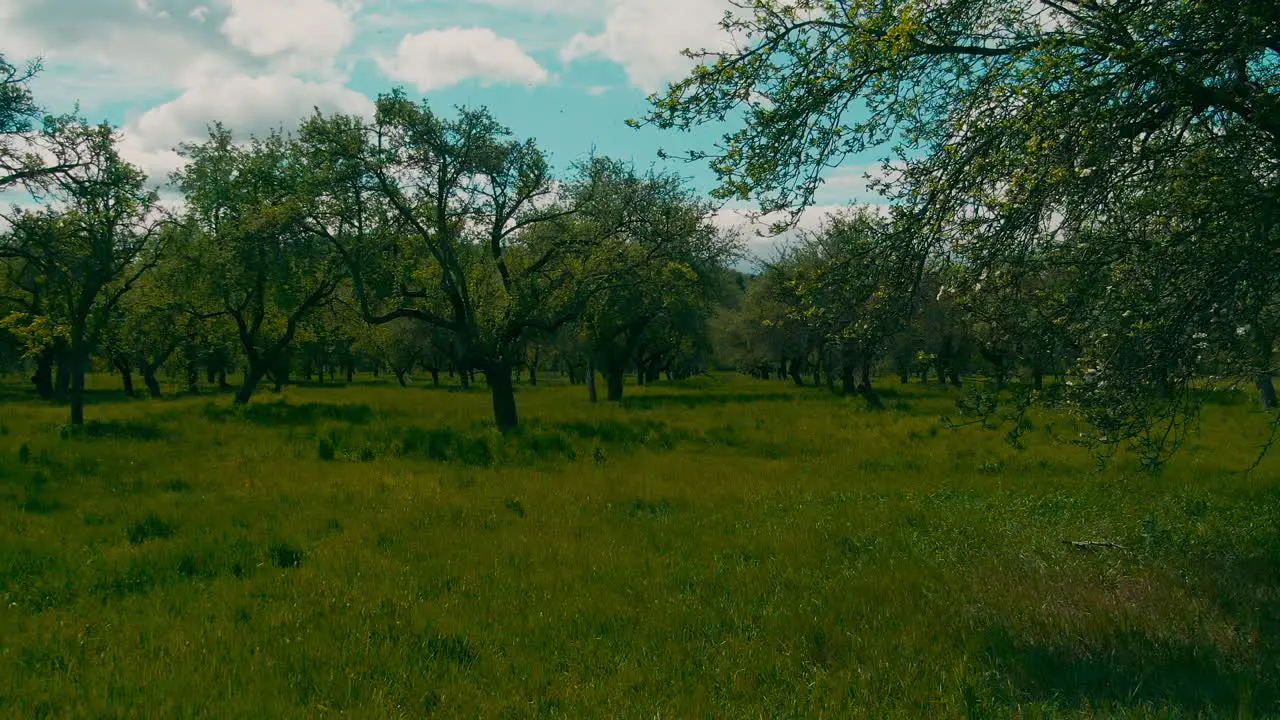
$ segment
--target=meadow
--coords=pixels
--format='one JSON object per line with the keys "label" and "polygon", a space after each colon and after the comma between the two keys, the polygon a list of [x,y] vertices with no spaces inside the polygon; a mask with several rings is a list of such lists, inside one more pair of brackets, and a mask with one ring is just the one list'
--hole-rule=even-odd
{"label": "meadow", "polygon": [[[129,401],[115,391],[113,378],[94,376],[83,429],[65,428],[66,408],[35,401],[15,377],[0,388],[0,714],[12,717],[684,718],[1023,717],[1263,717],[1280,715],[1280,460],[1273,455],[1246,473],[1268,431],[1249,397],[1219,392],[1206,406],[1199,435],[1157,476],[1123,456],[1101,468],[1062,418],[1038,416],[1022,450],[980,426],[954,427],[956,391],[918,384],[885,386],[886,409],[783,382],[716,375],[628,390],[623,403],[590,405],[583,389],[556,382],[518,389],[524,429],[506,438],[492,429],[487,391],[398,386],[366,377],[350,385],[290,386],[237,412],[226,393]],[[1081,547],[1063,541],[1109,541],[1120,547]]]}

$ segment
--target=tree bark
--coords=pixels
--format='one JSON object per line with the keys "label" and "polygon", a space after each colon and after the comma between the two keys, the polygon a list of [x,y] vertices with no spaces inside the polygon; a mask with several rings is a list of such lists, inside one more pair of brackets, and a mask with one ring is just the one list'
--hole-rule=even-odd
{"label": "tree bark", "polygon": [[842,394],[847,395],[852,395],[856,392],[855,371],[851,363],[846,362],[842,365],[841,374]]}
{"label": "tree bark", "polygon": [[53,377],[54,361],[54,351],[51,347],[37,355],[35,373],[31,379],[39,396],[45,400],[52,400],[55,394]]}
{"label": "tree bark", "polygon": [[1271,410],[1277,408],[1277,397],[1273,379],[1274,340],[1272,335],[1264,330],[1261,323],[1255,322],[1254,340],[1257,362],[1257,372],[1255,376],[1255,383],[1259,391],[1260,400],[1264,409]]}
{"label": "tree bark", "polygon": [[73,345],[69,353],[70,365],[69,369],[70,379],[70,424],[75,425],[84,425],[85,379],[88,351]]}
{"label": "tree bark", "polygon": [[1257,375],[1255,381],[1259,391],[1262,407],[1267,410],[1274,410],[1277,406],[1277,393],[1273,382],[1273,378],[1270,372],[1264,372]]}
{"label": "tree bark", "polygon": [[407,387],[408,383],[406,378],[407,372],[406,370],[398,368],[392,368],[398,382],[401,387]]}
{"label": "tree bark", "polygon": [[529,386],[537,386],[538,382],[537,369],[537,365],[529,365]]}
{"label": "tree bark", "polygon": [[518,428],[518,418],[513,379],[513,369],[510,364],[502,363],[494,363],[485,369],[486,380],[490,390],[493,406],[495,423],[500,431],[506,434]]}
{"label": "tree bark", "polygon": [[872,382],[871,367],[871,362],[867,361],[862,364],[860,384],[858,389],[869,405],[875,408],[883,408],[883,403],[875,390]]}
{"label": "tree bark", "polygon": [[433,368],[429,371],[431,375],[433,387],[439,387],[441,382],[440,377],[440,372],[439,368]]}
{"label": "tree bark", "polygon": [[596,383],[596,370],[593,362],[588,362],[586,381],[589,398],[590,403],[598,403],[598,397]]}
{"label": "tree bark", "polygon": [[157,368],[153,366],[143,363],[140,368],[144,383],[151,398],[158,399],[162,397],[162,392],[161,387],[155,375]]}
{"label": "tree bark", "polygon": [[795,385],[801,387],[805,385],[804,379],[802,373],[802,368],[799,362],[793,360],[790,364],[790,369],[791,377]]}
{"label": "tree bark", "polygon": [[187,367],[186,379],[187,381],[187,391],[191,394],[199,394],[199,382],[200,376],[199,369],[194,363],[190,363]]}
{"label": "tree bark", "polygon": [[606,371],[607,391],[607,400],[611,402],[618,402],[623,398],[624,390],[624,370],[617,368],[611,368]]}
{"label": "tree bark", "polygon": [[[235,405],[247,405],[257,387],[266,374],[267,369],[264,362],[251,360],[242,383],[236,393],[234,401]],[[280,382],[277,378],[277,387]]]}
{"label": "tree bark", "polygon": [[132,368],[127,358],[116,356],[113,360],[113,364],[121,375],[123,388],[126,396],[130,398],[136,397],[133,380]]}
{"label": "tree bark", "polygon": [[56,375],[54,391],[54,396],[59,399],[64,399],[69,396],[71,383],[71,363],[69,351],[65,349],[57,353],[56,368]]}

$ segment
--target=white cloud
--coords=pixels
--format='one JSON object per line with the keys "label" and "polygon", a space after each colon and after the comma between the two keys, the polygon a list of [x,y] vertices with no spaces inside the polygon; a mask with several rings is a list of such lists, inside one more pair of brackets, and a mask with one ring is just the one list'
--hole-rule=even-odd
{"label": "white cloud", "polygon": [[873,186],[876,182],[891,181],[896,179],[904,168],[903,162],[891,162],[887,173],[883,164],[879,162],[850,165],[834,169],[824,179],[824,183],[816,191],[816,200],[820,203],[867,203],[876,204],[883,203],[884,199]]}
{"label": "white cloud", "polygon": [[523,82],[529,84],[539,84],[548,81],[548,72],[513,40],[499,36],[489,28],[455,28],[436,30],[405,36],[400,43],[395,58],[379,59],[380,66],[389,77],[413,83],[422,92],[445,87],[473,78],[492,81]]}
{"label": "white cloud", "polygon": [[748,253],[759,259],[766,260],[772,259],[780,248],[795,240],[801,231],[814,231],[820,228],[823,222],[846,207],[845,205],[815,205],[805,210],[794,228],[779,235],[770,234],[769,223],[787,219],[783,214],[762,215],[748,207],[740,205],[726,206],[715,213],[715,222],[722,227],[739,230],[746,241]]}
{"label": "white cloud", "polygon": [[235,76],[209,81],[190,88],[176,99],[147,111],[126,125],[122,150],[126,157],[139,165],[157,180],[181,166],[182,161],[173,150],[179,143],[201,139],[212,122],[221,121],[241,138],[251,134],[263,134],[277,127],[290,128],[318,107],[324,112],[372,115],[373,102],[366,96],[336,83],[309,82],[286,74],[259,77]]}
{"label": "white cloud", "polygon": [[666,83],[679,78],[692,66],[692,62],[680,54],[682,50],[724,46],[729,39],[718,25],[729,4],[726,0],[619,0],[606,21],[602,32],[594,35],[578,32],[561,51],[561,60],[566,63],[595,55],[602,56],[623,66],[631,84],[647,92],[657,92]]}
{"label": "white cloud", "polygon": [[257,57],[282,59],[296,69],[324,68],[331,64],[336,54],[352,42],[356,33],[352,15],[356,8],[352,4],[341,5],[330,0],[230,0],[231,12],[221,26],[221,30],[231,43]]}

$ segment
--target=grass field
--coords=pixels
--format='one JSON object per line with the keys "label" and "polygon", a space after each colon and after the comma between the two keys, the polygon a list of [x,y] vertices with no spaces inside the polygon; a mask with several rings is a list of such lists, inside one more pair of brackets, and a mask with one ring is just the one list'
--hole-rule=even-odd
{"label": "grass field", "polygon": [[[558,385],[520,389],[524,432],[504,439],[489,427],[489,395],[369,382],[264,393],[246,412],[233,412],[228,394],[128,402],[105,390],[94,395],[84,432],[64,431],[66,409],[32,401],[16,380],[0,389],[0,711],[12,717],[481,718],[1280,716],[1280,458],[1244,474],[1267,430],[1246,397],[1224,394],[1207,407],[1195,443],[1156,478],[1122,459],[1101,471],[1081,448],[1060,441],[1071,429],[1041,417],[1025,451],[1009,447],[1000,433],[945,425],[955,399],[936,387],[892,388],[884,412],[821,391],[725,375],[634,389],[622,406],[588,405],[584,389]],[[1124,548],[1082,549],[1063,540],[1111,540]]]}

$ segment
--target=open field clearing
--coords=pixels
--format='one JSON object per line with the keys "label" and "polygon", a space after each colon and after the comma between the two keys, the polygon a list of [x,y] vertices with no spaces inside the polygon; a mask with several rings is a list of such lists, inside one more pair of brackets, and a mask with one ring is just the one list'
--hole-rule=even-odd
{"label": "open field clearing", "polygon": [[[947,390],[916,384],[884,391],[887,410],[786,383],[719,375],[629,390],[621,405],[589,405],[582,388],[555,384],[519,390],[526,426],[505,438],[490,425],[488,393],[375,384],[290,388],[236,411],[226,394],[127,402],[106,391],[90,392],[93,422],[64,431],[65,409],[27,399],[10,384],[0,417],[0,706],[12,717],[815,717],[1266,716],[1280,713],[1280,463],[1273,457],[1245,475],[1266,430],[1245,398],[1226,394],[1206,406],[1201,436],[1158,477],[1139,473],[1123,459],[1099,471],[1089,453],[1056,439],[1071,433],[1040,418],[1025,451],[1011,448],[1000,433],[945,425],[955,406]],[[1062,540],[1106,540],[1124,547],[1080,548]]]}

